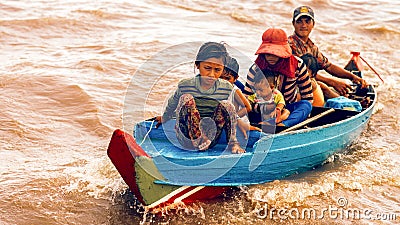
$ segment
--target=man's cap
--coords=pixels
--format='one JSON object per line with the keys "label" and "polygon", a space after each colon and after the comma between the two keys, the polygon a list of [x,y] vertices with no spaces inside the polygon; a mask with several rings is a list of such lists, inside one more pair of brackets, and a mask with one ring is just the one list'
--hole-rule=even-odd
{"label": "man's cap", "polygon": [[297,21],[301,16],[305,16],[310,17],[313,21],[314,19],[314,13],[312,9],[308,6],[300,6],[294,10],[293,17],[293,21]]}

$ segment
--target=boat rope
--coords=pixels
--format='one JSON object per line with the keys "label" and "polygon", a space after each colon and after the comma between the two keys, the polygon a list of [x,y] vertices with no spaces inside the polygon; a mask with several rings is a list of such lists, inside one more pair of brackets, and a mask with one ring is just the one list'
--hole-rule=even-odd
{"label": "boat rope", "polygon": [[372,67],[363,57],[359,56],[363,61],[364,62],[365,62],[368,67],[377,75],[382,82],[383,84],[384,82],[384,81],[381,77],[376,71],[373,67],[372,69]]}
{"label": "boat rope", "polygon": [[142,145],[148,136],[151,131],[153,127],[154,123],[156,120],[152,120],[152,122],[150,126],[150,128],[147,132],[143,138],[143,139],[139,145],[140,147]]}

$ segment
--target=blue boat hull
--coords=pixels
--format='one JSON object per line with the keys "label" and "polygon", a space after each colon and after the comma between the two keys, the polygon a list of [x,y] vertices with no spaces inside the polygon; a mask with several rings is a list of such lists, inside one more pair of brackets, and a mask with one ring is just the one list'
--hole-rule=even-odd
{"label": "blue boat hull", "polygon": [[154,181],[158,184],[186,186],[237,186],[259,184],[283,178],[293,174],[309,170],[322,164],[332,155],[336,152],[344,149],[348,146],[361,134],[370,118],[375,104],[375,100],[370,107],[359,113],[346,119],[326,125],[307,129],[269,135],[255,131],[250,132],[248,141],[239,136],[240,141],[246,148],[246,154],[233,154],[225,150],[226,145],[222,141],[215,147],[205,152],[182,150],[175,137],[174,126],[174,121],[170,121],[156,130],[153,123],[148,121],[137,124],[135,128],[135,139],[139,142],[143,142],[142,147],[151,157],[159,171],[165,179]]}

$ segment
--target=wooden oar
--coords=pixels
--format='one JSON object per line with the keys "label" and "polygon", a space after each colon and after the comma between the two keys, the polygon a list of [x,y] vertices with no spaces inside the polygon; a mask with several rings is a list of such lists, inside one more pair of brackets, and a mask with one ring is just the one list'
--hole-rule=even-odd
{"label": "wooden oar", "polygon": [[381,77],[379,73],[373,68],[372,67],[363,57],[359,56],[367,65],[379,78],[382,82],[383,84],[384,82],[384,81]]}
{"label": "wooden oar", "polygon": [[288,128],[289,129],[286,129],[279,133],[283,133],[295,130],[312,122],[318,119],[331,113],[335,111],[335,110],[336,109],[332,108],[328,110],[312,117],[298,124]]}

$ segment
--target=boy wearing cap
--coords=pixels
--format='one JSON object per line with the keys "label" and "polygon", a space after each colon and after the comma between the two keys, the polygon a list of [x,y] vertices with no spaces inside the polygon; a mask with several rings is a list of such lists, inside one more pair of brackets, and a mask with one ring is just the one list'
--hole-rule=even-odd
{"label": "boy wearing cap", "polygon": [[[310,113],[312,108],[313,96],[311,83],[307,68],[303,61],[293,55],[290,46],[289,46],[286,33],[282,29],[269,28],[263,33],[262,42],[256,53],[257,57],[254,64],[249,69],[246,82],[245,89],[243,93],[247,95],[251,95],[255,92],[254,79],[256,75],[261,73],[266,77],[274,77],[274,85],[283,95],[286,102],[286,108],[291,112],[287,119],[282,121],[282,125],[289,127],[304,121]],[[298,91],[300,95],[300,100],[297,99]]]}
{"label": "boy wearing cap", "polygon": [[234,94],[231,94],[230,99],[234,105],[236,109],[237,113],[240,118],[246,116],[248,112],[250,112],[252,108],[249,102],[242,92],[234,83],[238,80],[239,74],[238,75],[239,68],[239,64],[238,64],[236,59],[230,56],[227,60],[227,65],[226,65],[223,73],[220,78],[229,81],[233,86],[233,90]]}
{"label": "boy wearing cap", "polygon": [[[313,43],[309,37],[315,23],[313,10],[307,6],[300,6],[294,10],[292,24],[294,28],[294,34],[288,37],[289,43],[294,55],[300,57],[307,53],[311,53],[317,60],[319,67],[318,69],[323,69],[330,74],[337,77],[349,79],[358,84],[361,84],[363,88],[367,86],[365,80],[338,66],[330,62],[319,50],[317,46]],[[322,89],[326,98],[333,98],[338,96],[335,92],[331,91],[327,85],[334,87],[337,92],[341,95],[346,95],[351,88],[350,84],[340,80],[334,79],[317,74],[316,78]]]}

